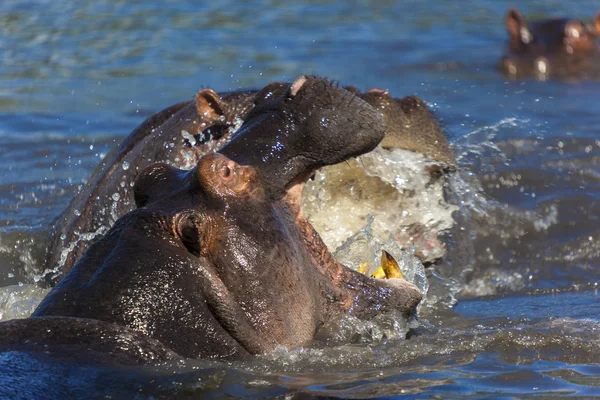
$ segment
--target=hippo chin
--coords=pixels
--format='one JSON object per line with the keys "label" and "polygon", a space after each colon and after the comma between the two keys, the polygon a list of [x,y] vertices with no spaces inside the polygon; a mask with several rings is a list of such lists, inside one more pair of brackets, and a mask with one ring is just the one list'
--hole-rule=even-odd
{"label": "hippo chin", "polygon": [[[28,343],[52,352],[52,346],[85,342],[71,351],[93,352],[100,361],[110,360],[121,363],[134,363],[184,358],[208,358],[231,359],[269,352],[277,346],[296,347],[310,344],[320,327],[345,315],[369,319],[386,312],[401,313],[405,318],[414,313],[422,295],[417,288],[402,279],[372,279],[338,263],[299,209],[300,197],[305,184],[318,168],[337,163],[370,151],[378,145],[386,132],[382,115],[361,98],[320,78],[300,77],[291,84],[274,84],[257,93],[255,103],[240,129],[220,152],[203,155],[191,171],[182,170],[166,164],[155,164],[146,168],[136,180],[134,195],[137,208],[121,217],[101,239],[95,242],[41,303],[30,319],[0,324],[0,348],[27,348]],[[112,335],[115,346],[106,345],[105,335]]]}
{"label": "hippo chin", "polygon": [[550,79],[600,79],[600,50],[597,45],[597,38],[600,33],[600,10],[595,16],[591,23],[586,24],[578,20],[562,18],[528,22],[516,8],[512,8],[506,13],[505,24],[509,35],[509,39],[506,53],[502,58],[499,64],[500,70],[507,76],[514,79],[533,77],[543,80]]}

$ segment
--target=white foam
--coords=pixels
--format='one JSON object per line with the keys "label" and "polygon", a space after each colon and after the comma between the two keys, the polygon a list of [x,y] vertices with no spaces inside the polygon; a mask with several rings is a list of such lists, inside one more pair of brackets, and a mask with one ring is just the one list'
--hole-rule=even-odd
{"label": "white foam", "polygon": [[29,317],[41,301],[49,291],[49,289],[45,289],[33,284],[23,284],[21,285],[13,285],[0,288],[0,321],[23,318]]}

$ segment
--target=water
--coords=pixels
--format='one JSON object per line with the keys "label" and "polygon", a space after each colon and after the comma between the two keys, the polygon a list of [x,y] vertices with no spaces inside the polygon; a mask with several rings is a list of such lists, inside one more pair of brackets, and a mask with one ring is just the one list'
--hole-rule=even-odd
{"label": "water", "polygon": [[[461,172],[450,179],[448,197],[458,208],[446,240],[448,257],[428,271],[430,288],[420,318],[427,323],[423,334],[409,339],[308,349],[281,350],[246,363],[221,364],[201,361],[141,368],[113,369],[58,363],[20,353],[4,353],[0,360],[2,394],[7,397],[71,397],[111,395],[118,398],[175,396],[187,397],[290,397],[298,391],[315,396],[443,398],[600,396],[600,301],[597,290],[600,280],[600,127],[599,82],[507,82],[494,69],[506,39],[502,19],[511,1],[356,2],[327,1],[242,3],[225,1],[201,5],[188,1],[160,4],[102,0],[88,3],[37,0],[0,2],[0,278],[2,315],[25,316],[43,293],[31,286],[39,275],[48,226],[63,211],[102,157],[145,117],[173,103],[190,98],[203,86],[222,91],[261,86],[273,80],[291,80],[301,74],[314,73],[365,89],[375,87],[389,89],[394,96],[421,95],[436,112],[454,147]],[[521,1],[523,15],[591,17],[599,5],[591,0],[574,1]]]}

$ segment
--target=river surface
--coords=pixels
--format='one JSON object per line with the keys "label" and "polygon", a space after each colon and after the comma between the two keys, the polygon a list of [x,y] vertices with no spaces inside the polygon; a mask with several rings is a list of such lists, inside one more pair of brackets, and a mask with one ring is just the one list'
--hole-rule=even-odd
{"label": "river surface", "polygon": [[[0,398],[130,398],[195,397],[306,398],[312,396],[352,398],[519,398],[600,397],[600,100],[600,82],[507,81],[495,68],[506,38],[502,17],[512,2],[503,0],[429,1],[313,1],[284,3],[276,1],[198,3],[191,1],[155,2],[100,0],[92,2],[6,0],[0,5],[0,318],[26,317],[46,292],[35,285],[42,275],[42,260],[49,226],[71,201],[101,158],[147,116],[173,103],[192,98],[198,89],[209,87],[219,91],[261,87],[273,80],[289,81],[302,74],[318,74],[364,90],[373,87],[388,89],[394,96],[419,95],[434,109],[455,151],[460,169],[447,183],[447,199],[455,205],[454,226],[446,233],[448,256],[427,271],[430,289],[420,311],[423,333],[405,340],[370,340],[324,348],[286,349],[242,363],[190,362],[148,367],[113,369],[56,362],[24,353],[0,354]],[[520,1],[524,16],[570,16],[589,19],[597,10],[597,1]]]}

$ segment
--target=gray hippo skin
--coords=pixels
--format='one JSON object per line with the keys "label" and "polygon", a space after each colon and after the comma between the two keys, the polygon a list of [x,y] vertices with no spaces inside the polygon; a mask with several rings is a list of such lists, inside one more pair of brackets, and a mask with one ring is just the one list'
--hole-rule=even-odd
{"label": "gray hippo skin", "polygon": [[583,79],[600,79],[600,51],[597,44],[597,38],[600,33],[600,10],[589,24],[574,19],[560,18],[528,22],[516,8],[510,8],[507,13],[505,23],[509,35],[509,39],[506,52],[499,64],[500,70],[508,77],[514,79],[533,77],[543,80],[548,79],[578,80]]}
{"label": "gray hippo skin", "polygon": [[[147,166],[155,162],[163,162],[182,169],[191,169],[203,155],[218,150],[230,141],[242,122],[254,108],[256,103],[263,103],[276,98],[289,84],[275,82],[258,91],[243,91],[219,95],[210,89],[204,89],[196,95],[195,100],[176,104],[150,117],[131,133],[118,148],[109,153],[89,179],[87,184],[56,223],[48,249],[45,270],[54,272],[47,276],[50,283],[56,283],[56,279],[70,270],[92,243],[103,235],[119,217],[134,209],[135,204],[132,186],[135,178]],[[393,99],[388,92],[376,89],[363,93],[352,87],[347,87],[349,91],[366,101],[383,114],[387,132],[381,145],[418,152],[432,158],[437,164],[432,166],[432,171],[454,169],[456,164],[452,151],[436,120],[421,99],[415,96]],[[240,158],[245,154],[264,154],[249,152],[245,147],[255,149],[264,145],[259,141],[253,144],[242,138],[236,146],[230,147],[224,153],[243,164],[246,160]],[[294,146],[305,146],[299,153],[309,154],[312,150],[310,141],[304,140]],[[266,160],[275,170],[281,166],[266,154]],[[270,174],[281,179],[288,179],[284,174]],[[238,152],[237,158],[233,152]]]}
{"label": "gray hippo skin", "polygon": [[393,148],[407,150],[423,154],[436,162],[436,166],[444,170],[456,170],[456,159],[440,126],[435,118],[422,99],[417,96],[408,96],[401,98],[393,98],[387,90],[377,89],[371,89],[363,94],[353,87],[346,88],[366,101],[383,115],[386,126],[386,134],[380,145],[389,149]]}
{"label": "gray hippo skin", "polygon": [[[110,347],[102,342],[107,332],[118,335],[117,344],[127,339],[146,356],[135,356],[113,349],[119,355],[114,362],[131,363],[173,359],[178,357],[232,359],[269,352],[279,345],[292,347],[310,344],[319,327],[346,314],[368,319],[385,312],[399,312],[406,317],[412,314],[421,299],[420,290],[405,281],[373,279],[347,268],[336,261],[300,211],[299,200],[303,186],[317,168],[336,163],[370,151],[382,140],[385,131],[383,117],[365,101],[323,79],[301,76],[291,84],[273,84],[256,95],[255,105],[240,129],[220,153],[211,153],[200,158],[195,168],[185,171],[163,163],[148,166],[136,180],[134,197],[138,208],[121,217],[104,237],[92,244],[82,258],[47,296],[29,319],[0,324],[0,348],[23,347],[32,342],[39,348],[48,341],[49,345],[79,342],[84,335],[88,351],[101,354]],[[53,330],[61,321],[65,327],[59,340]],[[29,324],[30,329],[20,328],[21,324]]]}

